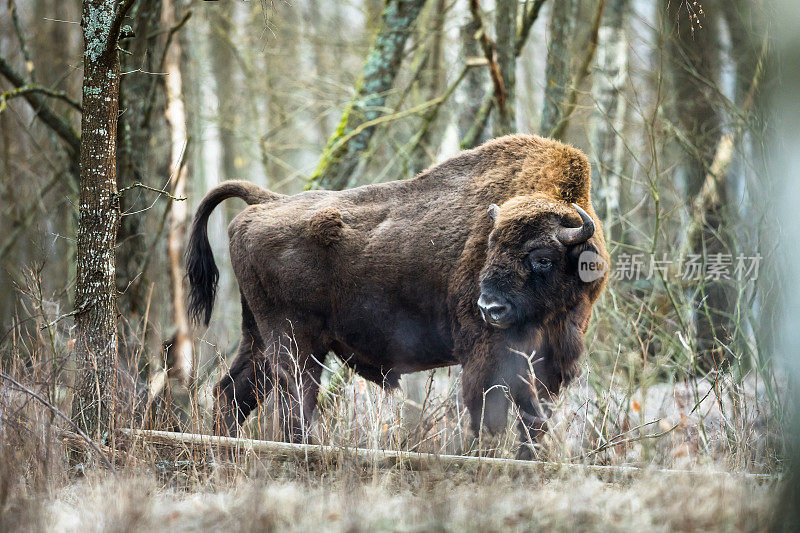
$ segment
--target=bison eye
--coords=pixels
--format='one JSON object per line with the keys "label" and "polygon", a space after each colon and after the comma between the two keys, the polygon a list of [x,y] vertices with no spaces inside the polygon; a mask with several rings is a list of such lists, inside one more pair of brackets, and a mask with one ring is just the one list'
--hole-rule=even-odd
{"label": "bison eye", "polygon": [[544,272],[550,270],[552,266],[552,260],[546,257],[531,257],[532,266],[535,271]]}

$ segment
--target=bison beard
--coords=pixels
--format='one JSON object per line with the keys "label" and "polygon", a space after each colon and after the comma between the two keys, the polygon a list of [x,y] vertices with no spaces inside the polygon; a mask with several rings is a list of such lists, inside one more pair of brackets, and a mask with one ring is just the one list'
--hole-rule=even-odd
{"label": "bison beard", "polygon": [[457,364],[463,366],[463,393],[476,432],[482,425],[494,433],[505,427],[510,400],[518,407],[521,441],[535,441],[546,429],[546,403],[575,375],[593,305],[605,285],[605,278],[582,282],[578,272],[580,253],[590,250],[608,264],[602,230],[590,202],[590,166],[578,149],[536,136],[515,135],[496,139],[476,149],[463,152],[409,180],[364,186],[344,191],[309,191],[291,196],[275,194],[245,182],[227,182],[212,190],[197,208],[187,254],[191,316],[208,324],[219,278],[205,230],[209,214],[224,198],[240,197],[250,205],[229,224],[230,257],[242,296],[242,338],[235,362],[217,386],[216,432],[232,434],[270,390],[275,392],[284,438],[302,442],[315,408],[323,357],[331,351],[364,377],[387,387],[397,387],[402,374]]}

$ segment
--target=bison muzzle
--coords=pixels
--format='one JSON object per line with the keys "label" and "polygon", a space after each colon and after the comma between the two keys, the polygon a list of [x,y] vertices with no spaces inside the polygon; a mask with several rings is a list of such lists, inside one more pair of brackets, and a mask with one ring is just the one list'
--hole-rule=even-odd
{"label": "bison muzzle", "polygon": [[[606,282],[608,258],[601,227],[590,201],[590,167],[584,154],[571,146],[537,136],[517,135],[496,139],[426,170],[413,179],[364,186],[344,191],[309,191],[290,196],[273,193],[243,181],[225,182],[208,193],[197,210],[186,255],[190,290],[190,311],[195,319],[209,323],[219,275],[209,245],[206,227],[209,213],[225,198],[238,197],[250,204],[229,224],[230,258],[241,292],[242,336],[238,354],[227,375],[217,385],[216,432],[233,433],[259,403],[273,390],[285,439],[304,441],[314,411],[324,357],[331,351],[361,376],[387,387],[397,387],[402,374],[451,365],[462,364],[463,395],[476,433],[482,426],[495,433],[505,427],[510,402],[516,404],[522,442],[536,441],[546,429],[545,406],[576,374],[591,311]],[[579,275],[579,256],[588,251],[605,264],[604,275],[583,281]]]}

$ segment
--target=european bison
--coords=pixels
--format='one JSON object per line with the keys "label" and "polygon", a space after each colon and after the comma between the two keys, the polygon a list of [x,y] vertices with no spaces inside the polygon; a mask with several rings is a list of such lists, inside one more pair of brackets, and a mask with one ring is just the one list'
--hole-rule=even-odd
{"label": "european bison", "polygon": [[206,231],[208,215],[224,199],[237,196],[250,204],[228,226],[231,262],[241,291],[242,339],[235,362],[216,388],[219,404],[216,432],[233,432],[271,389],[275,390],[285,438],[300,442],[315,409],[322,360],[330,350],[360,375],[386,387],[398,387],[401,374],[458,364],[463,366],[463,393],[475,432],[483,425],[493,433],[505,427],[510,398],[519,408],[521,440],[535,440],[546,428],[545,415],[538,400],[555,394],[574,377],[593,306],[606,282],[608,258],[602,231],[590,201],[590,167],[584,154],[571,146],[537,136],[515,135],[496,139],[432,167],[412,179],[363,186],[343,191],[309,191],[290,196],[273,193],[243,181],[225,182],[208,193],[196,212],[187,254],[192,317],[209,324],[218,276]]}

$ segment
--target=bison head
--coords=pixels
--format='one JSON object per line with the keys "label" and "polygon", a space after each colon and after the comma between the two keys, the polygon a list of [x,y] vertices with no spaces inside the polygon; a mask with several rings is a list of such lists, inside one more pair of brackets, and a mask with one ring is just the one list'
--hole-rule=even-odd
{"label": "bison head", "polygon": [[[541,194],[514,198],[499,206],[492,204],[488,211],[492,223],[485,263],[480,274],[480,295],[477,304],[484,321],[494,327],[506,329],[543,321],[560,310],[570,309],[579,303],[587,291],[595,292],[605,276],[605,262],[599,254],[595,243],[602,243],[602,237],[595,237],[595,224],[589,214],[577,205],[557,202]],[[579,271],[579,262],[585,263],[588,256],[595,261],[589,268],[601,274],[585,276]]]}

